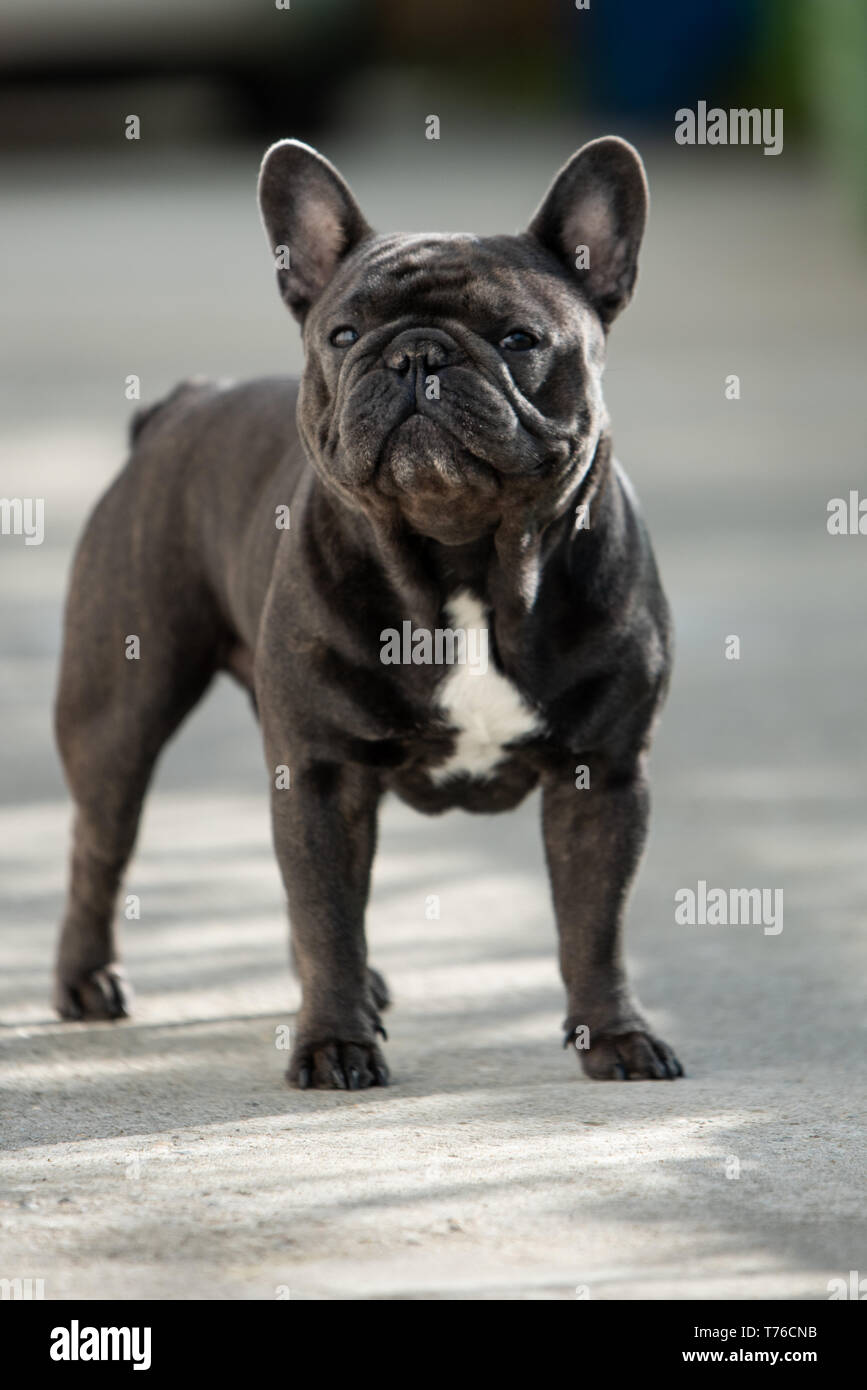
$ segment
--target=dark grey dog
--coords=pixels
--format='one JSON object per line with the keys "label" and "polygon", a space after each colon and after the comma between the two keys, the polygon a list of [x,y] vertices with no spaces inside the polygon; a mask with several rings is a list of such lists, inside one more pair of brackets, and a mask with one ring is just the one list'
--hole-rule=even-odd
{"label": "dark grey dog", "polygon": [[387,789],[424,812],[506,810],[541,783],[543,828],[569,1006],[564,1030],[594,1078],[674,1078],[682,1071],[670,1048],[654,1036],[628,992],[621,952],[621,920],[647,828],[646,752],[669,672],[669,618],[649,542],[630,485],[612,457],[601,386],[607,327],[631,297],[648,204],[642,164],[630,145],[611,137],[584,146],[559,173],[524,235],[375,235],[334,167],[306,145],[286,140],[267,151],[260,177],[260,204],[283,298],[303,326],[306,366],[300,384],[280,377],[234,387],[189,382],[134,419],[132,458],[96,508],[77,553],[69,596],[57,716],[58,740],[77,809],[70,889],[57,966],[56,1008],[67,1019],[124,1017],[130,1002],[112,932],[115,899],[156,758],[218,671],[230,671],[250,690],[261,721],[272,791],[274,841],[289,900],[294,952],[303,990],[288,1078],[296,1085],[355,1089],[388,1081],[377,1039],[389,994],[367,960],[364,921],[380,799]]}

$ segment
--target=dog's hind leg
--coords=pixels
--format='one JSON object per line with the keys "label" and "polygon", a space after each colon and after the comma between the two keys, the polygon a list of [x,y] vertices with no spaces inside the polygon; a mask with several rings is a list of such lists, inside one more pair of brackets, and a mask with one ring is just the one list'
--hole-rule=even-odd
{"label": "dog's hind leg", "polygon": [[124,1017],[129,1011],[131,997],[118,961],[114,928],[114,909],[121,878],[134,845],[144,796],[159,752],[207,688],[215,671],[217,646],[208,603],[202,596],[193,622],[186,602],[175,597],[173,608],[167,601],[164,584],[129,561],[120,564],[97,513],[79,552],[67,607],[63,658],[56,710],[57,739],[75,808],[69,887],[58,951],[53,1005],[63,1019]]}
{"label": "dog's hind leg", "polygon": [[55,1007],[63,1019],[122,1017],[130,1012],[131,994],[119,962],[114,929],[115,902],[124,869],[134,847],[143,800],[159,751],[210,683],[212,672],[204,668],[170,697],[165,690],[143,706],[118,687],[94,700],[93,711],[75,707],[62,683],[57,713],[58,738],[75,809],[68,895],[58,951],[54,998]]}

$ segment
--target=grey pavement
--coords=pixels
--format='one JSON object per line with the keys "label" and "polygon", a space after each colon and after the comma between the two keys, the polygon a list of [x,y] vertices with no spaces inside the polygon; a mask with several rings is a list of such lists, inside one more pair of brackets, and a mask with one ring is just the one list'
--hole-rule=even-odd
{"label": "grey pavement", "polygon": [[[636,301],[613,332],[606,387],[619,452],[643,498],[676,617],[677,674],[655,748],[653,834],[629,915],[628,956],[642,1001],[689,1071],[678,1083],[592,1084],[560,1045],[562,999],[534,799],[507,817],[425,819],[388,804],[369,923],[373,959],[388,975],[396,1002],[388,1021],[392,1087],[363,1094],[297,1094],[284,1087],[280,1034],[299,998],[287,966],[283,899],[269,840],[266,779],[256,729],[243,697],[225,681],[165,752],[125,891],[141,897],[141,920],[123,923],[126,962],[139,994],[135,1019],[120,1025],[59,1025],[48,1008],[51,955],[62,896],[69,813],[49,729],[62,597],[71,548],[89,507],[122,460],[128,374],[140,374],[146,400],[193,372],[238,377],[299,366],[297,332],[279,305],[253,202],[257,150],[245,149],[4,164],[2,494],[46,498],[45,544],[0,536],[0,1067],[0,1276],[45,1278],[46,1297],[272,1298],[279,1287],[300,1299],[824,1299],[829,1279],[867,1268],[864,1209],[865,973],[865,538],[827,535],[827,499],[867,485],[864,446],[864,254],[817,169],[794,151],[779,158],[647,147],[654,206]],[[401,173],[363,133],[327,146],[377,226],[484,230],[517,229],[529,216],[554,168],[590,131],[492,132],[483,176],[482,143],[409,152],[409,137],[390,136]],[[784,930],[676,924],[674,893],[703,879],[712,886],[784,889]],[[741,400],[724,399],[727,374],[740,375]],[[724,659],[728,635],[741,637],[740,661]],[[426,920],[429,894],[440,895],[440,920]]]}

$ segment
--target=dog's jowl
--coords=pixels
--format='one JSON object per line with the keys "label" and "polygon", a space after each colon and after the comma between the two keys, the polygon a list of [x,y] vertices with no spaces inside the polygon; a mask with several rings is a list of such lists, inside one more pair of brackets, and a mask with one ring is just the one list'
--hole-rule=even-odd
{"label": "dog's jowl", "polygon": [[670,618],[633,490],[613,457],[601,386],[607,330],[632,293],[648,202],[642,164],[629,144],[608,137],[585,146],[562,168],[523,235],[376,235],[334,167],[306,145],[286,140],[269,149],[260,172],[260,205],[282,297],[302,327],[306,363],[300,383],[280,376],[234,387],[192,380],[134,418],[130,461],[95,509],[76,555],[67,608],[56,730],[76,810],[69,893],[57,964],[56,1007],[65,1019],[122,1017],[131,1007],[113,928],[115,902],[156,758],[218,671],[229,671],[250,691],[259,718],[271,783],[274,843],[288,897],[293,951],[303,991],[288,1079],[300,1087],[355,1088],[387,1083],[380,1042],[388,989],[367,961],[364,923],[380,799],[389,790],[423,812],[509,810],[537,786],[567,1002],[565,1033],[594,1079],[673,1078],[682,1071],[671,1049],[651,1032],[628,989],[622,957],[622,915],[645,838],[648,809],[645,757],[669,672]]}

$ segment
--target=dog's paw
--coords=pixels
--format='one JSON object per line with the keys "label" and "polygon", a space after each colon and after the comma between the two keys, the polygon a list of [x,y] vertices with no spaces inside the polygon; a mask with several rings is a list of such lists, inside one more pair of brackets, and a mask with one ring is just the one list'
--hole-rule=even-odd
{"label": "dog's paw", "polygon": [[360,1043],[334,1040],[311,1043],[300,1042],[296,1044],[287,1074],[289,1084],[299,1089],[327,1089],[356,1090],[388,1084],[389,1074],[383,1055],[376,1043]]}
{"label": "dog's paw", "polygon": [[582,1047],[580,1030],[573,1028],[566,1038],[566,1044],[575,1043],[585,1074],[595,1080],[672,1080],[684,1075],[683,1068],[669,1045],[654,1036],[648,1029],[631,1026],[621,1030],[614,1028],[589,1031],[589,1046]]}
{"label": "dog's paw", "polygon": [[377,1009],[382,1012],[389,1007],[392,1001],[387,982],[381,973],[373,967],[368,967],[368,982],[372,997]]}
{"label": "dog's paw", "polygon": [[122,967],[114,963],[98,969],[77,974],[58,973],[55,982],[53,1001],[54,1007],[61,1019],[68,1021],[99,1020],[114,1020],[131,1016],[134,993]]}

